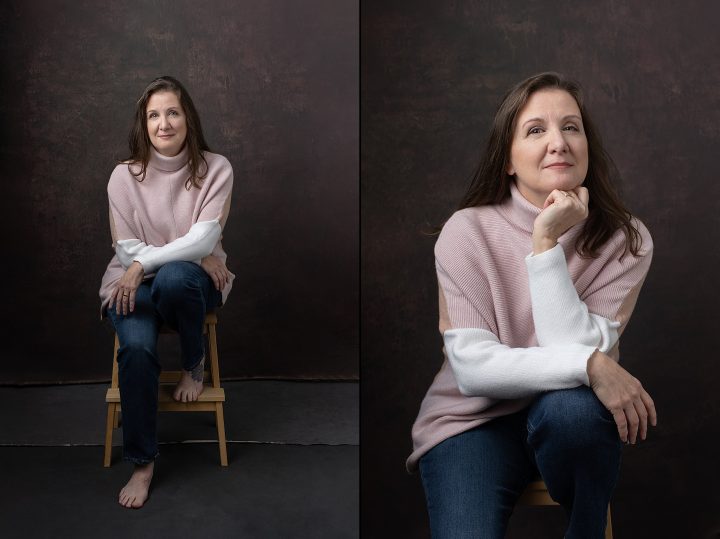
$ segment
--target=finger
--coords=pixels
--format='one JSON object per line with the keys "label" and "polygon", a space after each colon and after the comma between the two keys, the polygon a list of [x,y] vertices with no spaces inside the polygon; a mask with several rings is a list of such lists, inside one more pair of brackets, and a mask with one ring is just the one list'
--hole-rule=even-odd
{"label": "finger", "polygon": [[627,442],[628,438],[628,429],[626,416],[622,408],[614,411],[610,410],[617,426],[620,439],[624,442]]}
{"label": "finger", "polygon": [[136,290],[131,290],[130,293],[128,300],[129,298],[129,311],[132,312],[134,311]]}
{"label": "finger", "polygon": [[650,396],[644,389],[641,392],[640,397],[644,404],[647,411],[650,425],[655,426],[657,425],[657,415],[653,399]]}
{"label": "finger", "polygon": [[637,413],[632,402],[623,410],[627,419],[628,425],[628,439],[631,444],[635,444],[637,439],[638,429],[639,429],[640,421]]}
{"label": "finger", "polygon": [[578,198],[583,204],[583,205],[587,207],[589,203],[589,193],[588,189],[582,186],[581,186],[577,188],[576,187],[575,192]]}
{"label": "finger", "polygon": [[638,434],[641,440],[645,440],[647,435],[647,424],[648,414],[644,404],[642,400],[639,397],[634,403],[634,407],[635,411],[638,416],[639,420],[639,427]]}
{"label": "finger", "polygon": [[115,308],[115,312],[119,312],[121,295],[122,293],[120,289],[116,287],[111,298],[112,303],[111,308],[114,304]]}
{"label": "finger", "polygon": [[544,209],[551,205],[557,201],[561,198],[566,198],[563,192],[559,190],[555,189],[549,194],[544,203],[543,208]]}
{"label": "finger", "polygon": [[129,314],[128,307],[129,297],[128,292],[124,290],[123,293],[122,299],[122,303],[123,315],[126,316]]}
{"label": "finger", "polygon": [[219,290],[220,285],[220,281],[218,275],[214,273],[212,275],[212,279],[216,288],[217,289]]}

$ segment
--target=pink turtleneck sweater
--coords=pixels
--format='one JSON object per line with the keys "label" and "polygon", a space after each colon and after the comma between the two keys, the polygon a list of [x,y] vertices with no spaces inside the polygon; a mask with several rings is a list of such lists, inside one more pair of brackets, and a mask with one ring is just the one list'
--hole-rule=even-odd
{"label": "pink turtleneck sweater", "polygon": [[638,257],[628,253],[622,258],[625,236],[620,230],[604,245],[598,258],[581,258],[573,248],[584,223],[574,226],[560,238],[557,247],[533,257],[532,234],[534,221],[541,210],[526,200],[512,184],[510,197],[501,204],[469,208],[458,211],[445,224],[435,247],[439,292],[440,331],[444,341],[444,360],[423,401],[412,431],[414,449],[406,463],[409,471],[415,471],[419,458],[441,441],[498,417],[522,410],[539,392],[587,385],[587,360],[597,348],[618,360],[618,340],[630,317],[652,258],[652,238],[642,222],[633,219],[642,237],[642,247]]}
{"label": "pink turtleneck sweater", "polygon": [[[145,279],[151,278],[160,265],[171,260],[185,260],[197,262],[203,257],[211,253],[225,261],[227,257],[221,245],[220,235],[229,211],[233,178],[232,166],[223,156],[208,152],[203,152],[209,168],[200,189],[193,186],[188,191],[184,186],[190,174],[187,164],[187,150],[183,149],[176,157],[165,157],[153,149],[145,179],[141,182],[129,172],[140,170],[138,165],[120,164],[112,172],[107,188],[109,201],[111,230],[116,253],[111,260],[103,277],[99,293],[102,313],[109,301],[113,288],[133,259],[139,261],[145,268]],[[233,274],[222,291],[223,303],[231,290]]]}

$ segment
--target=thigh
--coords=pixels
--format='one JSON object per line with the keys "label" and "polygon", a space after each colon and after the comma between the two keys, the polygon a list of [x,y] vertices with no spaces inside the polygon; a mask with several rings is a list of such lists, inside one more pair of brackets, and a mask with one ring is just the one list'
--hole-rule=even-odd
{"label": "thigh", "polygon": [[448,439],[437,445],[421,458],[419,465],[426,496],[431,529],[433,539],[452,538],[502,538],[515,503],[536,472],[526,447],[526,415],[522,412],[513,415],[495,419],[471,430]]}
{"label": "thigh", "polygon": [[202,295],[207,311],[216,308],[220,303],[222,297],[221,292],[215,289],[211,278],[201,266],[192,262],[182,261],[166,263],[158,271],[152,282],[151,295],[156,302],[162,296],[166,297],[170,296],[174,299],[181,299],[185,296],[199,290]]}
{"label": "thigh", "polygon": [[134,310],[126,316],[117,313],[115,307],[105,310],[117,334],[121,346],[129,347],[138,346],[155,347],[159,328],[161,321],[160,317],[151,298],[151,285],[147,282],[142,282],[136,291],[135,306]]}

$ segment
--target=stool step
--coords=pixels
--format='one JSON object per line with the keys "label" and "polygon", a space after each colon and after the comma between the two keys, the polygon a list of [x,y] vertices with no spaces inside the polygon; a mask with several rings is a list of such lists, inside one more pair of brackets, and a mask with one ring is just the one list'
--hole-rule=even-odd
{"label": "stool step", "polygon": [[[159,380],[161,384],[173,383],[177,383],[180,379],[183,371],[177,370],[163,370],[160,374]],[[207,383],[210,379],[210,371],[205,370],[203,374],[203,381]]]}
{"label": "stool step", "polygon": [[535,481],[530,483],[525,491],[518,500],[518,504],[523,505],[558,505],[549,494],[546,486],[543,481]]}
{"label": "stool step", "polygon": [[[159,388],[158,400],[160,408],[166,410],[171,410],[178,405],[177,409],[191,409],[201,403],[225,402],[225,394],[223,388],[215,388],[206,384],[202,394],[195,403],[180,403],[174,400],[172,396],[175,386],[161,384]],[[106,403],[112,402],[120,403],[120,392],[118,388],[108,388],[106,395]]]}

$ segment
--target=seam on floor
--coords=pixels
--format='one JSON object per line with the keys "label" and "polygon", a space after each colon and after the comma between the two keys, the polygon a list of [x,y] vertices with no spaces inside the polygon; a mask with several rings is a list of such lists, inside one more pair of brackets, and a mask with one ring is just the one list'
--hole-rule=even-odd
{"label": "seam on floor", "polygon": [[[239,440],[227,440],[228,444],[268,445],[280,445],[306,447],[317,446],[337,447],[342,446],[356,447],[360,445],[357,443],[295,443],[287,442]],[[104,447],[104,443],[88,443],[84,444],[80,443],[52,444],[36,444],[38,443],[24,444],[0,443],[0,448],[5,447]],[[187,440],[183,441],[172,441],[158,442],[158,445],[198,444],[204,443],[217,444],[218,440]],[[120,447],[120,445],[113,445],[113,447]]]}

